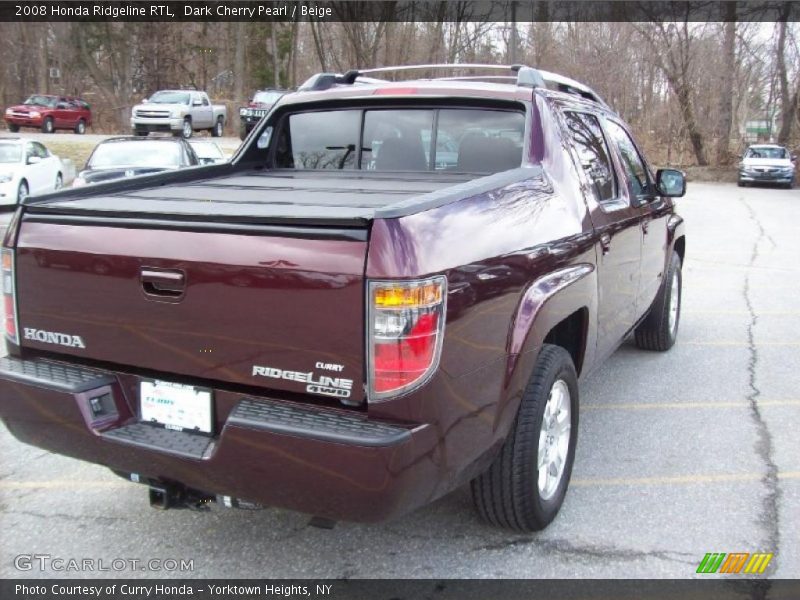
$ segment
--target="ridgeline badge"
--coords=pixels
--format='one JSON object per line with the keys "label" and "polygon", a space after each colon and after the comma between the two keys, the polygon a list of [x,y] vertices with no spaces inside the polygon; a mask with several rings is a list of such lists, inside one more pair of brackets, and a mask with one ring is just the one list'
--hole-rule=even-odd
{"label": "ridgeline badge", "polygon": [[353,381],[349,379],[324,375],[315,376],[313,372],[301,372],[291,371],[268,367],[254,365],[252,369],[252,376],[259,376],[294,381],[308,384],[305,390],[309,393],[344,398],[350,398]]}

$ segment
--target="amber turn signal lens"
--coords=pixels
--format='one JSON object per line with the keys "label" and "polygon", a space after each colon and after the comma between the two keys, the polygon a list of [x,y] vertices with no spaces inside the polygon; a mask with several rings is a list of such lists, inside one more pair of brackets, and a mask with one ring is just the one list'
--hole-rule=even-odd
{"label": "amber turn signal lens", "polygon": [[374,306],[377,308],[418,308],[435,305],[441,302],[442,298],[442,285],[438,282],[421,285],[416,287],[399,286],[395,287],[378,287],[373,290],[374,294]]}

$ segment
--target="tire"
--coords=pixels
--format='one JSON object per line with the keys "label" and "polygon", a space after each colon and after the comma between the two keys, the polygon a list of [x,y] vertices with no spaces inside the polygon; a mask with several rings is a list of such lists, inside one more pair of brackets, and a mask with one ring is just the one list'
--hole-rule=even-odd
{"label": "tire", "polygon": [[22,180],[19,185],[17,195],[17,204],[21,204],[24,199],[28,197],[29,193],[29,188],[27,182],[24,180]]}
{"label": "tire", "polygon": [[244,123],[243,122],[240,126],[239,136],[242,141],[246,138],[249,133],[248,129]]}
{"label": "tire", "polygon": [[54,186],[54,191],[57,191],[63,188],[63,177],[61,173],[58,173],[56,177],[55,183]]}
{"label": "tire", "polygon": [[177,135],[184,138],[184,139],[188,139],[192,137],[193,133],[191,119],[185,118],[183,122],[181,130],[179,131]]}
{"label": "tire", "polygon": [[55,132],[54,123],[52,117],[46,117],[43,122],[41,128],[42,133],[51,134]]}
{"label": "tire", "polygon": [[8,130],[13,133],[16,133],[20,131],[20,126],[16,124],[10,123],[8,123],[7,126]]}
{"label": "tire", "polygon": [[745,183],[742,181],[740,179],[737,183],[738,187],[745,187]]}
{"label": "tire", "polygon": [[[524,532],[538,531],[546,527],[556,516],[564,500],[569,483],[574,459],[578,428],[578,411],[579,403],[577,375],[570,354],[560,346],[545,344],[541,350],[532,375],[527,385],[513,426],[498,455],[487,471],[472,481],[471,488],[473,501],[480,516],[494,525]],[[546,473],[558,467],[555,462],[550,462],[551,451],[562,459],[560,470],[554,479],[545,478],[542,484],[540,464]],[[560,397],[561,403],[555,418],[546,420],[545,413],[551,414],[554,402],[558,405]],[[557,430],[548,429],[548,422],[556,426]],[[550,444],[555,437],[557,443]]]}
{"label": "tire", "polygon": [[80,119],[76,124],[74,129],[74,133],[80,135],[81,135],[85,134],[86,130],[86,123],[84,119]]}
{"label": "tire", "polygon": [[680,319],[680,312],[682,297],[682,283],[681,260],[677,253],[673,252],[664,282],[645,319],[635,330],[635,337],[636,345],[641,349],[653,351],[667,351],[673,346],[677,338]]}
{"label": "tire", "polygon": [[140,137],[146,137],[150,134],[148,130],[136,129],[134,128],[132,131],[133,135]]}
{"label": "tire", "polygon": [[214,127],[211,129],[211,133],[212,137],[222,137],[224,129],[223,119],[219,117],[216,122]]}

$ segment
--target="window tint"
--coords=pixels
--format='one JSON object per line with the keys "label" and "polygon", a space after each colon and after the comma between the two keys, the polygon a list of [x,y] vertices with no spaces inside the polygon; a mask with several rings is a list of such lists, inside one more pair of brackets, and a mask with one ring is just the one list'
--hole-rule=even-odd
{"label": "window tint", "polygon": [[[429,171],[429,143],[433,122],[433,110],[381,110],[367,111],[365,115],[361,165],[364,170],[394,171]],[[423,133],[427,134],[424,140]]]}
{"label": "window tint", "polygon": [[647,169],[632,140],[626,131],[617,123],[613,121],[607,121],[606,128],[611,139],[618,149],[621,161],[629,182],[629,189],[633,197],[641,195],[645,193],[648,183]]}
{"label": "window tint", "polygon": [[356,153],[360,128],[361,111],[350,111],[327,111],[293,114],[288,118],[277,141],[276,163],[279,168],[309,169],[356,169]]}
{"label": "window tint", "polygon": [[[293,114],[285,121],[276,141],[276,167],[281,168],[312,169],[357,169],[383,171],[411,171],[448,170],[461,172],[492,173],[521,167],[525,122],[525,115],[520,112],[472,109],[456,110],[417,109],[351,110]],[[363,136],[358,146],[363,117]],[[438,116],[438,131],[433,131]]]}
{"label": "window tint", "polygon": [[613,171],[607,146],[598,119],[593,115],[585,113],[571,112],[566,112],[565,117],[567,126],[570,132],[582,167],[593,186],[596,197],[599,202],[609,201],[616,198]]}
{"label": "window tint", "polygon": [[[436,169],[453,169],[463,172],[498,172],[521,167],[525,120],[524,114],[512,112],[481,110],[441,110],[439,116],[436,155]],[[445,142],[444,148],[439,141],[440,136]],[[457,143],[456,153],[452,151]],[[451,146],[448,141],[455,142]]]}

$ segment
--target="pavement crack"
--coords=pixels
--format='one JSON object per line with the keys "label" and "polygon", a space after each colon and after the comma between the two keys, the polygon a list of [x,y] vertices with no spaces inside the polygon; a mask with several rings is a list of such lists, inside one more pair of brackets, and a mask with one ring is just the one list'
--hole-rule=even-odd
{"label": "pavement crack", "polygon": [[521,546],[530,546],[549,554],[559,554],[564,556],[584,559],[599,560],[632,561],[653,558],[692,565],[696,565],[696,554],[673,551],[659,550],[644,551],[640,550],[619,548],[614,546],[604,546],[587,544],[577,545],[562,539],[550,539],[546,540],[525,537],[501,541],[472,548],[473,552],[492,550],[501,550]]}
{"label": "pavement crack", "polygon": [[15,515],[24,516],[47,520],[54,519],[64,520],[72,522],[77,521],[89,521],[94,523],[98,522],[115,523],[129,521],[129,519],[121,517],[114,517],[94,515],[77,515],[62,513],[43,513],[34,511],[22,510],[5,511],[5,515]]}
{"label": "pavement crack", "polygon": [[759,521],[765,533],[767,548],[758,550],[774,552],[776,563],[780,537],[778,515],[779,511],[780,491],[778,480],[778,469],[773,458],[773,443],[771,433],[759,407],[760,391],[757,374],[759,359],[758,347],[755,341],[754,330],[758,322],[758,315],[753,304],[750,281],[751,270],[759,256],[759,249],[762,242],[768,241],[775,247],[775,241],[767,234],[756,212],[746,201],[742,201],[748,211],[750,219],[757,228],[758,236],[754,242],[743,288],[743,295],[749,316],[747,328],[747,341],[749,354],[747,367],[749,392],[746,396],[752,421],[756,429],[757,437],[755,448],[756,453],[765,466],[765,475],[761,480],[766,490],[762,503],[762,509]]}

